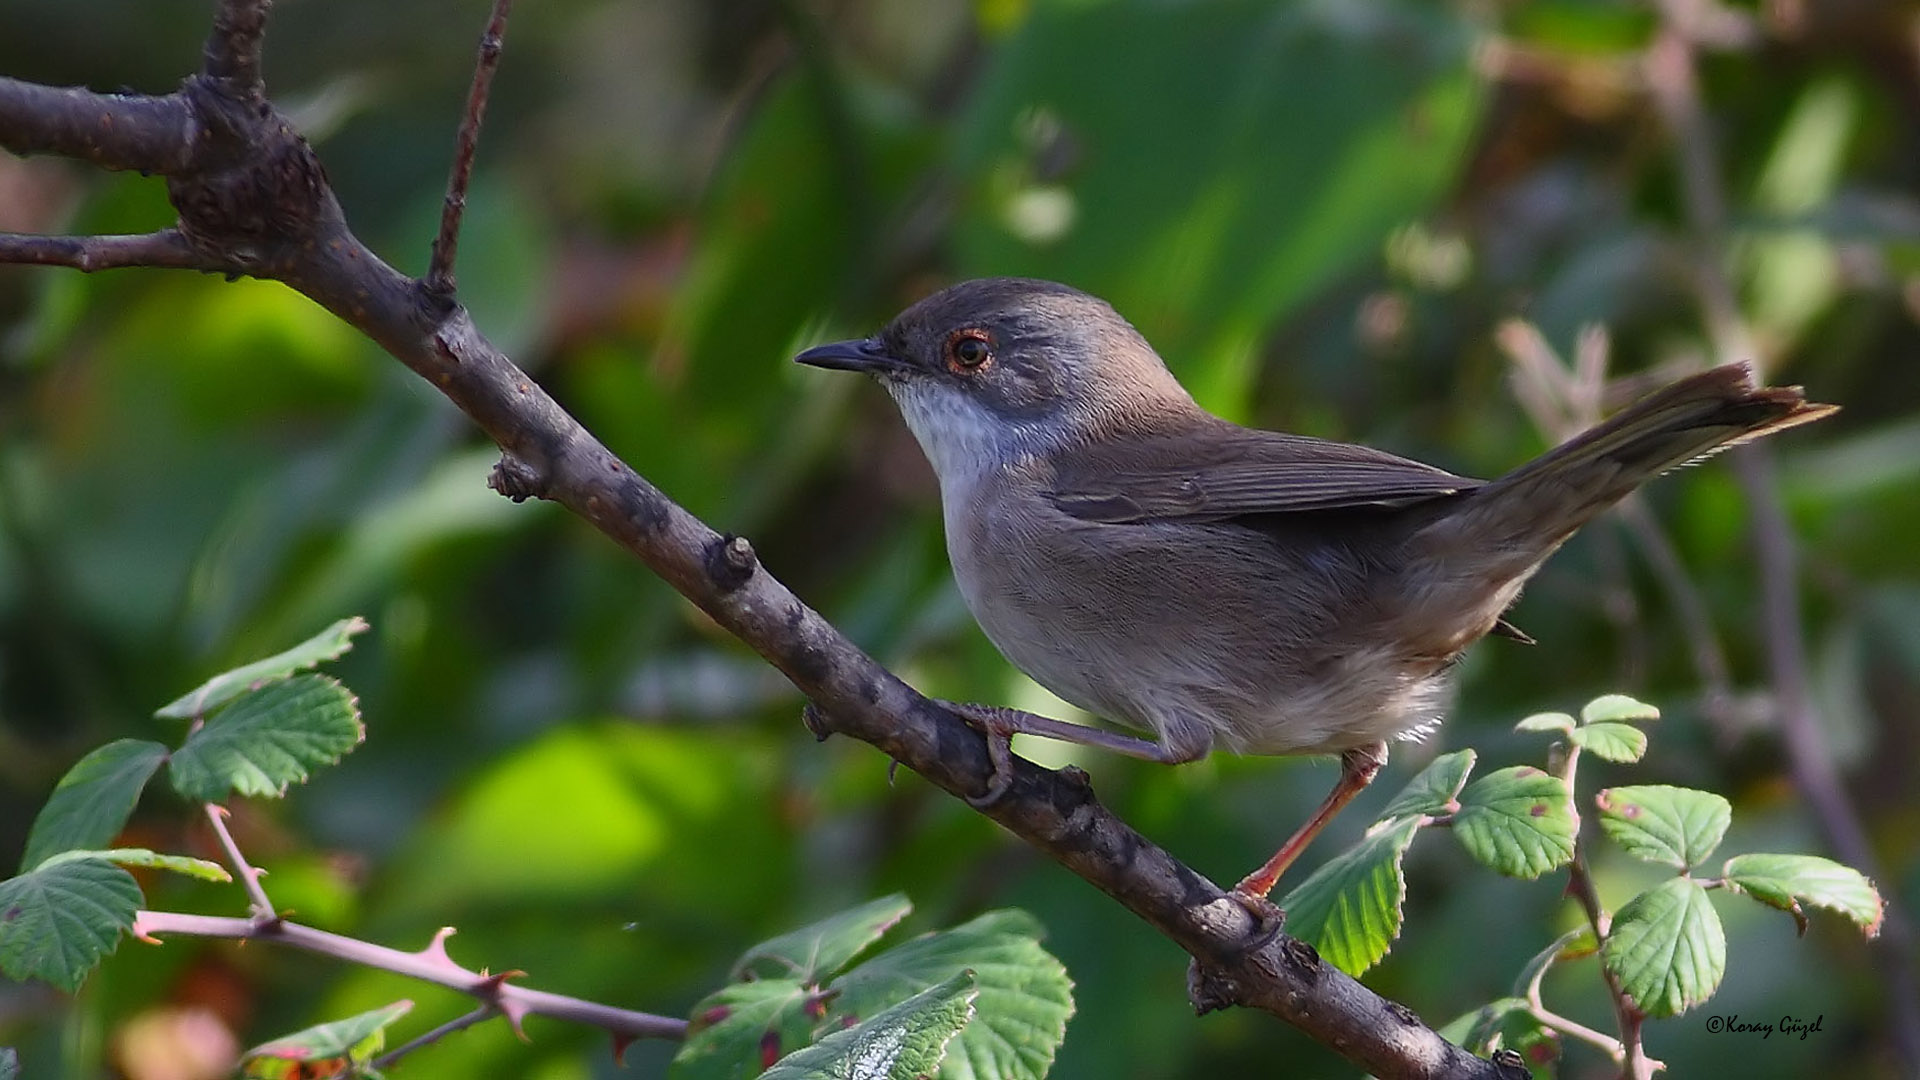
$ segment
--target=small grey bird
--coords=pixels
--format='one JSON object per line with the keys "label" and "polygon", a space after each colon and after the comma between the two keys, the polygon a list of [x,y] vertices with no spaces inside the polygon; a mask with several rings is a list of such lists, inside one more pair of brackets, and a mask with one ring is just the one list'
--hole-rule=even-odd
{"label": "small grey bird", "polygon": [[1521,636],[1501,619],[1526,580],[1573,531],[1656,475],[1729,446],[1827,416],[1835,407],[1808,403],[1799,388],[1756,387],[1746,364],[1725,365],[1679,381],[1494,482],[1479,481],[1366,447],[1238,426],[1200,409],[1139,333],[1102,300],[1055,282],[986,278],[955,285],[910,307],[872,338],[812,347],[797,362],[873,374],[894,399],[938,476],[950,559],[965,602],[991,641],[1016,666],[1059,697],[1107,720],[1156,735],[1155,742],[1008,709],[961,707],[985,733],[997,769],[988,800],[1009,783],[1011,734],[1050,736],[1169,764],[1197,760],[1218,746],[1243,754],[1340,754],[1342,775],[1321,808],[1237,892],[1263,898],[1291,861],[1384,764],[1387,740],[1419,735],[1441,721],[1449,674],[1464,648],[1492,631]]}

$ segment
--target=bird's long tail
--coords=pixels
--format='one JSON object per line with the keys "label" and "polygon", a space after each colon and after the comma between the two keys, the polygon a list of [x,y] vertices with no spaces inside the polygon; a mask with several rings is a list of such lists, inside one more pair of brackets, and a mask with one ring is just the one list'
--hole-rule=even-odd
{"label": "bird's long tail", "polygon": [[1736,362],[1688,377],[1640,400],[1600,424],[1466,496],[1469,504],[1451,518],[1454,538],[1473,541],[1484,552],[1508,552],[1518,561],[1536,564],[1581,526],[1658,474],[1705,458],[1729,447],[1820,419],[1837,410],[1837,406],[1807,402],[1801,387],[1757,387],[1750,364]]}

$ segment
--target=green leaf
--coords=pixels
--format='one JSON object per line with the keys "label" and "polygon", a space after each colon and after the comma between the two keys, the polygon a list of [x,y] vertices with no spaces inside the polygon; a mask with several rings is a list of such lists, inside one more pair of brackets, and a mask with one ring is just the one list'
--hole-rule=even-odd
{"label": "green leaf", "polygon": [[1568,808],[1565,786],[1560,779],[1531,766],[1515,766],[1489,774],[1466,788],[1460,798],[1461,808],[1455,816],[1453,829],[1463,846],[1479,861],[1502,874],[1531,879],[1567,863],[1573,855],[1576,824]]}
{"label": "green leaf", "polygon": [[203,880],[223,883],[231,881],[231,876],[225,868],[216,863],[191,857],[161,854],[144,848],[115,848],[107,849],[63,852],[44,861],[40,866],[49,867],[72,861],[88,859],[107,862],[122,866],[164,870]]}
{"label": "green leaf", "polygon": [[1041,1080],[1049,1070],[1073,1010],[1071,982],[1062,964],[1038,944],[1039,925],[1023,911],[1003,910],[988,913],[956,928],[919,937],[871,958],[835,980],[830,988],[840,993],[833,1003],[836,1010],[860,1019],[967,968],[974,971],[978,988],[974,1018],[949,1047],[939,1075],[945,1080]]}
{"label": "green leaf", "polygon": [[96,858],[61,860],[0,883],[0,972],[16,982],[39,978],[67,992],[76,990],[89,972],[116,947],[121,932],[130,928],[142,898],[139,887],[128,871]]}
{"label": "green leaf", "polygon": [[326,661],[336,659],[351,648],[351,637],[370,628],[365,619],[355,616],[336,622],[311,638],[281,653],[214,676],[200,686],[158,710],[156,717],[184,719],[201,716],[250,690]]}
{"label": "green leaf", "polygon": [[109,843],[123,828],[149,778],[167,756],[167,748],[156,742],[123,738],[94,750],[67,771],[34,821],[22,862],[22,872],[38,866],[49,856],[65,850],[100,848]]}
{"label": "green leaf", "polygon": [[1592,724],[1610,721],[1656,721],[1660,715],[1658,708],[1622,694],[1608,694],[1595,698],[1584,706],[1581,712],[1582,724]]}
{"label": "green leaf", "polygon": [[1382,822],[1401,817],[1438,815],[1450,811],[1476,760],[1476,753],[1469,749],[1438,756],[1406,785],[1390,802],[1376,820]]}
{"label": "green leaf", "polygon": [[1604,789],[1596,795],[1602,829],[1634,857],[1686,870],[1711,854],[1722,840],[1731,818],[1731,808],[1726,798],[1711,792],[1661,785],[1646,785]]}
{"label": "green leaf", "polygon": [[306,674],[275,683],[235,701],[190,735],[169,762],[173,786],[187,799],[203,802],[222,802],[232,790],[244,795],[280,797],[289,783],[305,780],[311,768],[334,762],[361,742],[363,731],[355,698],[333,678]]}
{"label": "green leaf", "polygon": [[1637,762],[1644,754],[1648,741],[1647,733],[1626,723],[1603,721],[1572,730],[1567,736],[1572,743],[1605,760],[1618,763]]}
{"label": "green leaf", "polygon": [[1802,935],[1806,928],[1805,904],[1835,910],[1861,927],[1870,938],[1878,935],[1884,914],[1883,898],[1865,876],[1855,869],[1824,858],[1806,855],[1753,853],[1728,859],[1721,874],[1730,887],[1761,902],[1792,913]]}
{"label": "green leaf", "polygon": [[960,927],[919,937],[869,958],[821,989],[784,976],[733,983],[693,1007],[691,1033],[670,1067],[670,1080],[720,1080],[753,1075],[768,1060],[790,1053],[828,1032],[865,1021],[919,992],[971,969],[975,978],[974,1018],[949,1046],[939,1075],[947,1080],[1042,1078],[1049,1068],[1072,1010],[1071,984],[1062,965],[1038,944],[1039,926],[1026,913],[1008,910],[988,913]]}
{"label": "green leaf", "polygon": [[908,1080],[933,1075],[954,1036],[970,1023],[976,991],[972,973],[964,970],[849,1029],[829,1034],[817,1043],[784,1058],[760,1076],[765,1080]]}
{"label": "green leaf", "polygon": [[749,949],[736,962],[729,977],[736,981],[754,977],[788,977],[804,983],[818,983],[835,973],[894,926],[912,910],[912,903],[902,894],[894,894],[836,914],[801,929],[772,938]]}
{"label": "green leaf", "polygon": [[408,1013],[413,1006],[412,1000],[403,1000],[350,1017],[313,1026],[257,1046],[247,1051],[241,1060],[248,1077],[274,1075],[267,1069],[254,1063],[304,1062],[320,1063],[338,1070],[305,1072],[299,1075],[344,1075],[348,1069],[365,1065],[384,1048],[386,1028]]}
{"label": "green leaf", "polygon": [[1622,990],[1650,1017],[1675,1016],[1706,1000],[1718,987],[1725,970],[1725,938],[1721,923],[1703,887],[1689,878],[1671,878],[1641,893],[1619,910],[1601,951],[1602,961],[1619,982]]}
{"label": "green leaf", "polygon": [[817,1025],[827,1014],[829,999],[816,988],[809,988],[792,979],[770,978],[732,983],[701,1000],[692,1008],[690,1032],[668,1068],[669,1080],[724,1080],[753,1075],[771,1059],[776,1059],[812,1042]]}
{"label": "green leaf", "polygon": [[1405,885],[1401,860],[1421,824],[1417,817],[1408,816],[1377,824],[1359,844],[1322,864],[1312,875],[1288,893],[1280,906],[1287,912],[1287,932],[1313,945],[1323,957],[1348,974],[1357,977],[1384,957],[1401,929]]}
{"label": "green leaf", "polygon": [[1568,733],[1572,731],[1576,725],[1573,716],[1563,712],[1544,712],[1531,715],[1518,722],[1515,726],[1515,731],[1524,732]]}

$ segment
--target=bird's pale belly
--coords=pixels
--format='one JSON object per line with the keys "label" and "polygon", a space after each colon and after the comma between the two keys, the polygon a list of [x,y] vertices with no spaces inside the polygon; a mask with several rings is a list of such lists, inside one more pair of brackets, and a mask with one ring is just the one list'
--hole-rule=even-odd
{"label": "bird's pale belly", "polygon": [[[1266,538],[1240,530],[1214,530],[1203,546],[1162,526],[1083,526],[1105,531],[1099,544],[1074,543],[1072,527],[1023,536],[994,528],[1007,519],[990,513],[948,525],[961,594],[988,637],[1012,663],[1054,694],[1106,720],[1153,732],[1183,759],[1201,756],[1214,746],[1251,754],[1330,753],[1426,731],[1439,721],[1449,691],[1445,665],[1392,642],[1345,646],[1368,637],[1353,626],[1366,618],[1365,578],[1358,568],[1316,565],[1314,559],[1278,559]],[[1100,551],[1097,563],[1079,553]]]}

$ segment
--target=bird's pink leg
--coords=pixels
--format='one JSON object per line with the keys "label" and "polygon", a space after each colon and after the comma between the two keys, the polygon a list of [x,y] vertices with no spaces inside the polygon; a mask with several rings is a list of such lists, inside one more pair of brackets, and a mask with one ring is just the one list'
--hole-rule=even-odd
{"label": "bird's pink leg", "polygon": [[1244,899],[1264,900],[1285,871],[1335,815],[1371,783],[1386,761],[1387,745],[1382,742],[1344,752],[1341,756],[1341,774],[1333,789],[1315,812],[1280,848],[1267,862],[1236,885],[1233,891]]}

